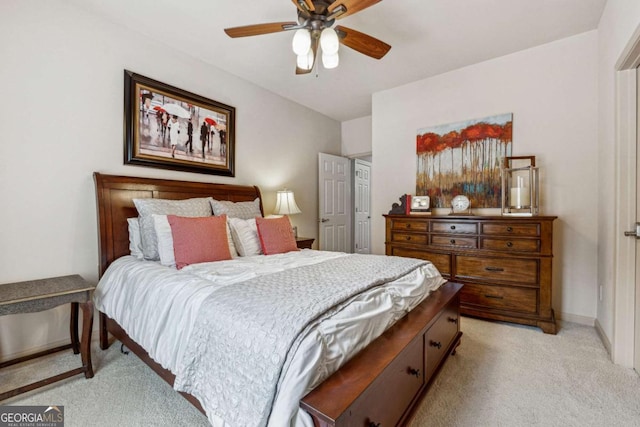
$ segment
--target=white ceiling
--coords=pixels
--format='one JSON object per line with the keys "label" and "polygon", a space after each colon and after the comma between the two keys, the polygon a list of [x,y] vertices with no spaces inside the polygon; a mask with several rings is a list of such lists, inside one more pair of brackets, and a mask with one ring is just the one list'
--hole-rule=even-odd
{"label": "white ceiling", "polygon": [[369,34],[391,45],[391,51],[379,61],[342,46],[340,50],[340,66],[334,70],[324,70],[320,64],[310,75],[295,76],[295,56],[291,49],[292,32],[287,32],[232,39],[223,32],[223,28],[253,24],[296,20],[296,6],[289,0],[69,0],[78,6],[101,15],[114,22],[137,31],[254,83],[275,93],[340,121],[349,120],[371,114],[371,97],[373,93],[597,28],[606,0],[386,0],[353,15],[337,21],[341,25]]}

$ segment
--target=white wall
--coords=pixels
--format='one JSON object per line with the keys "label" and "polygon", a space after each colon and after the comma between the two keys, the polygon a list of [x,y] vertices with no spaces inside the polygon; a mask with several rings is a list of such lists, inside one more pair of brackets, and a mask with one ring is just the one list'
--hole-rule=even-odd
{"label": "white wall", "polygon": [[341,128],[342,136],[342,156],[349,157],[360,157],[371,154],[372,150],[372,116],[365,116],[360,118],[354,119],[348,121],[342,122]]}
{"label": "white wall", "polygon": [[614,216],[611,208],[616,206],[615,189],[615,163],[614,150],[616,137],[615,132],[615,66],[635,30],[640,24],[640,2],[636,0],[608,0],[598,27],[599,40],[598,57],[598,87],[599,103],[598,126],[598,170],[599,180],[597,189],[598,201],[598,282],[603,288],[603,299],[598,302],[597,315],[598,323],[609,340],[613,340],[614,324],[614,293],[615,289],[614,276],[615,255],[614,244]]}
{"label": "white wall", "polygon": [[[258,185],[262,189],[266,214],[275,206],[275,191],[286,186],[295,192],[297,202],[303,213],[291,218],[302,236],[317,236],[317,152],[340,153],[340,123],[282,98],[208,64],[167,48],[159,43],[62,2],[29,0],[3,2],[0,11],[0,82],[2,97],[0,108],[1,133],[0,154],[0,283],[78,273],[95,284],[98,275],[97,229],[93,172],[227,183]],[[124,68],[177,87],[236,107],[236,178],[229,178],[123,165],[123,72]],[[61,307],[47,313],[0,317],[0,360],[24,350],[68,338],[68,307]]]}
{"label": "white wall", "polygon": [[598,148],[597,143],[597,31],[586,33],[471,66],[389,90],[374,94],[372,110],[373,142],[373,183],[383,183],[375,185],[372,197],[372,242],[374,253],[384,253],[384,224],[383,216],[403,193],[415,193],[416,155],[416,133],[419,128],[506,113],[513,113],[513,155],[534,155],[541,171],[541,204],[543,214],[559,216],[554,225],[554,275],[553,304],[557,315],[569,320],[592,323],[596,315],[597,193]]}

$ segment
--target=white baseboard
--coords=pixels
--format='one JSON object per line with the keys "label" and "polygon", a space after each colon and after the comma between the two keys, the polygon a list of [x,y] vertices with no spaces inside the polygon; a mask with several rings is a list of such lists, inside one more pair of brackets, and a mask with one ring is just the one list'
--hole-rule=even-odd
{"label": "white baseboard", "polygon": [[[70,337],[56,341],[47,343],[42,345],[24,349],[20,351],[10,354],[0,354],[0,363],[19,358],[33,354],[51,349],[71,343]],[[91,342],[94,343],[99,341],[99,333],[98,322],[94,322],[92,330],[92,337]],[[80,341],[82,338],[81,333],[82,331],[80,327],[79,336]]]}
{"label": "white baseboard", "polygon": [[596,319],[591,317],[578,315],[569,313],[558,312],[555,317],[559,320],[580,324],[594,327]]}
{"label": "white baseboard", "polygon": [[586,316],[577,315],[568,313],[557,313],[557,319],[569,322],[576,323],[588,326],[594,327],[603,345],[610,356],[611,356],[611,344],[609,340],[603,330],[597,318],[593,318]]}
{"label": "white baseboard", "polygon": [[609,340],[603,330],[598,320],[596,318],[595,323],[595,328],[605,348],[610,356],[611,356],[611,344]]}
{"label": "white baseboard", "polygon": [[70,344],[70,340],[67,338],[54,342],[50,342],[46,344],[39,346],[26,349],[12,354],[4,355],[0,356],[0,363],[3,362],[19,358],[33,354],[51,349],[68,344]]}

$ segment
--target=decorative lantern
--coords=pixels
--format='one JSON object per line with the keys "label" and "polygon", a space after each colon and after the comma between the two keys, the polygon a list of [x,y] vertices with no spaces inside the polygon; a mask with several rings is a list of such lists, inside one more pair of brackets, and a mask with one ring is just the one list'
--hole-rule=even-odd
{"label": "decorative lantern", "polygon": [[539,171],[535,164],[535,156],[504,157],[504,166],[501,170],[502,188],[502,215],[521,216],[531,216],[539,214]]}

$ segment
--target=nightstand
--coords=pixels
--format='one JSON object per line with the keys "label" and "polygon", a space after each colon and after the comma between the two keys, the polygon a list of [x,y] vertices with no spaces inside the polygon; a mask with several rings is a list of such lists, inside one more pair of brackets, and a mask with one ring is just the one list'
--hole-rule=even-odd
{"label": "nightstand", "polygon": [[297,236],[296,241],[297,247],[300,249],[311,249],[313,244],[315,240],[314,238],[298,237]]}
{"label": "nightstand", "polygon": [[[51,309],[64,304],[71,304],[71,312],[70,327],[71,343],[33,354],[0,363],[0,369],[9,366],[59,351],[71,348],[75,354],[81,353],[82,366],[78,368],[15,389],[0,393],[0,401],[75,375],[82,374],[88,379],[94,376],[92,367],[90,347],[93,318],[93,305],[91,297],[95,287],[87,282],[79,275],[66,276],[6,284],[0,285],[0,316],[13,314],[37,312]],[[80,307],[83,313],[81,341],[78,336],[78,311]]]}

